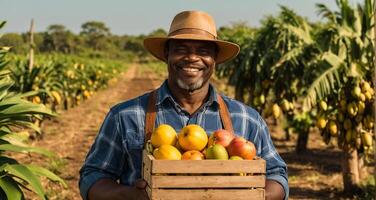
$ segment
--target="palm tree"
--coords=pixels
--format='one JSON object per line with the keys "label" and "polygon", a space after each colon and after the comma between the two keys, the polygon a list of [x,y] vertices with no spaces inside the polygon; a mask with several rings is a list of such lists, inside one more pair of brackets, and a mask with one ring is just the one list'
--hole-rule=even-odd
{"label": "palm tree", "polygon": [[[358,80],[363,80],[367,81],[372,80],[372,75],[375,69],[374,57],[376,53],[373,51],[374,45],[374,36],[371,29],[374,25],[374,15],[375,13],[373,0],[365,0],[363,5],[359,5],[355,8],[351,7],[347,0],[337,0],[337,4],[339,11],[333,12],[321,3],[317,5],[319,13],[327,20],[326,28],[321,31],[318,42],[323,52],[321,54],[322,61],[318,70],[320,74],[312,83],[308,90],[304,99],[304,105],[306,109],[310,109],[316,103],[318,99],[331,99],[334,109],[327,115],[333,115],[336,113],[342,113],[336,108],[341,107],[338,98],[344,99],[344,105],[346,105],[346,100],[353,98],[348,90],[350,85],[358,84]],[[351,142],[347,138],[344,129],[339,132],[338,139],[344,151],[343,168],[344,190],[350,193],[359,184],[358,161],[358,150],[363,148],[351,146]],[[359,123],[355,116],[351,116],[359,125],[364,114],[358,114]],[[358,127],[355,135],[362,135],[363,127]],[[371,100],[366,107],[372,107],[372,101]],[[369,115],[375,114],[371,112]]]}

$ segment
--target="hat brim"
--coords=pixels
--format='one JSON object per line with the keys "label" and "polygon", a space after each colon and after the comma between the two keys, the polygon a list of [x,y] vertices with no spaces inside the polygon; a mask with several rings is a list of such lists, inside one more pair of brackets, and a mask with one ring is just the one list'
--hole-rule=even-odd
{"label": "hat brim", "polygon": [[152,37],[144,39],[144,47],[153,55],[157,58],[165,62],[166,62],[166,59],[164,51],[165,45],[167,41],[172,39],[177,40],[191,40],[208,41],[216,43],[218,47],[218,53],[216,61],[217,64],[220,64],[232,59],[237,56],[238,52],[239,54],[240,49],[239,45],[238,45],[234,43],[221,40],[219,40],[203,38],[193,34],[180,34],[180,35],[168,37]]}

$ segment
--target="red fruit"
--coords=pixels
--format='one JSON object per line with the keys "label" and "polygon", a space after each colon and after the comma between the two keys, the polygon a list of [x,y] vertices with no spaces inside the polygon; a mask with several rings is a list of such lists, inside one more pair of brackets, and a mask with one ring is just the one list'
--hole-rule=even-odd
{"label": "red fruit", "polygon": [[215,144],[220,144],[225,147],[226,147],[230,144],[234,137],[234,135],[230,132],[226,130],[222,129],[218,129],[220,130],[217,130],[210,135],[208,143],[208,146],[211,146]]}
{"label": "red fruit", "polygon": [[248,141],[242,137],[235,137],[231,142],[227,148],[227,150],[229,154],[229,156],[239,156],[243,158],[243,159],[252,160],[256,155],[256,150],[255,146],[252,142]]}

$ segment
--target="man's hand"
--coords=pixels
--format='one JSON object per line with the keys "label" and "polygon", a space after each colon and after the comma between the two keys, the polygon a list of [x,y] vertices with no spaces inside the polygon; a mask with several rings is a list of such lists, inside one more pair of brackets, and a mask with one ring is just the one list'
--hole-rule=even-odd
{"label": "man's hand", "polygon": [[147,183],[143,180],[140,179],[135,182],[133,187],[132,187],[121,185],[110,179],[101,179],[93,185],[89,191],[88,198],[90,200],[109,200],[107,199],[116,200],[147,200],[149,199],[147,194],[145,190]]}
{"label": "man's hand", "polygon": [[282,185],[277,182],[273,180],[266,180],[266,188],[265,186],[266,198],[268,200],[280,200],[284,198],[285,194],[284,190],[282,186]]}

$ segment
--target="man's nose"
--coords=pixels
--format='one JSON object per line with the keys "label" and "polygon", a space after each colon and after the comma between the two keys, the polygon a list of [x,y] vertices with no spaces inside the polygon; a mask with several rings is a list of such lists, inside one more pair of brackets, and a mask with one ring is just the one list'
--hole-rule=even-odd
{"label": "man's nose", "polygon": [[200,58],[199,57],[196,52],[192,51],[190,52],[189,52],[187,56],[186,55],[187,60],[193,62],[194,61],[196,61]]}

